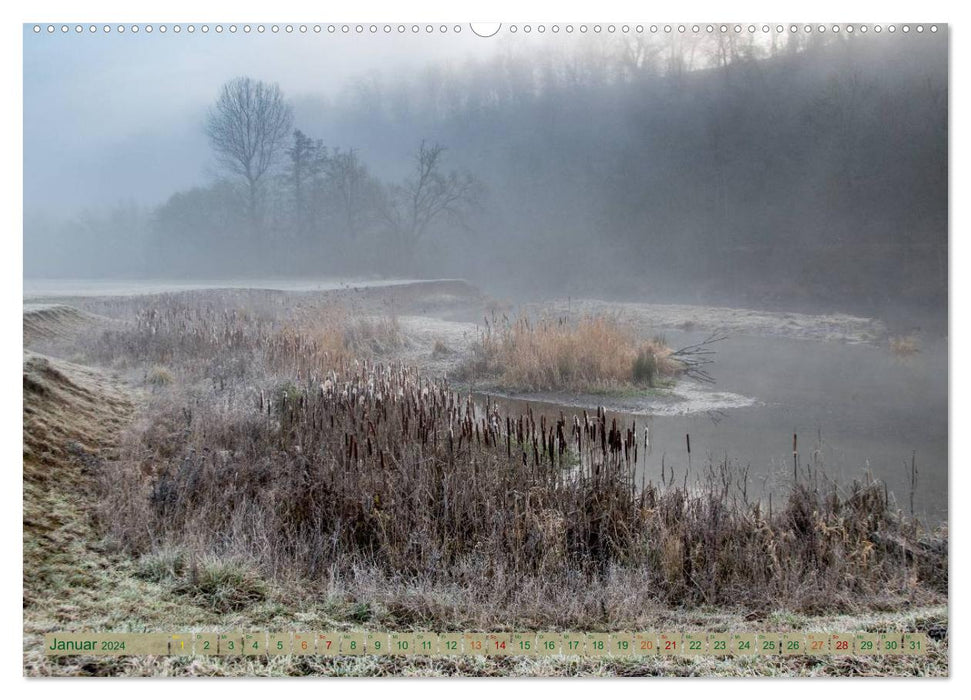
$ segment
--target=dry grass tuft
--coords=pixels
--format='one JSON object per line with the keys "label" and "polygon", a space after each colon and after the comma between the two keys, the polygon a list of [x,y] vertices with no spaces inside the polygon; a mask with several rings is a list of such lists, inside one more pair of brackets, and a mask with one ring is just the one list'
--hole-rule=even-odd
{"label": "dry grass tuft", "polygon": [[504,388],[532,391],[554,390],[589,391],[628,387],[634,385],[653,386],[662,378],[675,376],[683,366],[660,339],[639,342],[633,332],[618,320],[602,316],[586,316],[574,322],[563,319],[542,319],[534,322],[525,317],[510,321],[487,320],[485,329],[473,350],[473,356],[465,370],[466,374],[489,377]]}
{"label": "dry grass tuft", "polygon": [[265,342],[265,355],[268,368],[276,372],[295,373],[297,377],[318,381],[329,373],[352,365],[360,359],[384,356],[403,346],[406,341],[396,318],[353,317],[340,306],[326,306],[302,315],[298,321],[269,336]]}
{"label": "dry grass tuft", "polygon": [[910,334],[905,336],[897,336],[890,338],[889,344],[892,353],[899,358],[908,358],[920,353],[920,342],[917,334]]}
{"label": "dry grass tuft", "polygon": [[454,354],[454,352],[443,340],[439,339],[435,341],[432,352],[432,358],[439,359],[448,357]]}
{"label": "dry grass tuft", "polygon": [[146,382],[151,385],[157,387],[167,386],[173,383],[174,377],[169,369],[160,365],[153,365],[148,371],[146,375]]}
{"label": "dry grass tuft", "polygon": [[191,562],[185,575],[174,588],[174,592],[196,600],[201,606],[219,613],[226,613],[239,611],[266,599],[268,588],[265,581],[253,567],[243,560],[233,559],[224,559],[210,555]]}

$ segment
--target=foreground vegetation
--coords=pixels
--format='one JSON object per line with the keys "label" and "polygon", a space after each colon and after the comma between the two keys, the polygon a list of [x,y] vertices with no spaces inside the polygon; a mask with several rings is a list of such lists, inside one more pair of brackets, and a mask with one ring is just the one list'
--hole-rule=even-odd
{"label": "foreground vegetation", "polygon": [[[140,415],[115,446],[102,426],[71,451],[40,459],[40,446],[25,457],[25,549],[26,663],[29,673],[161,673],[684,674],[946,673],[946,645],[924,659],[548,661],[446,659],[280,660],[47,660],[35,651],[36,636],[53,629],[324,628],[471,630],[530,629],[616,630],[678,625],[700,629],[848,629],[845,614],[862,614],[865,628],[922,630],[946,624],[947,532],[928,532],[896,510],[884,486],[868,478],[842,487],[807,469],[772,506],[751,488],[747,473],[726,462],[709,464],[689,481],[668,470],[664,484],[646,480],[636,426],[620,426],[600,412],[552,419],[527,412],[518,416],[454,393],[448,383],[381,359],[404,342],[393,321],[362,321],[330,308],[304,308],[281,319],[259,309],[233,312],[180,298],[131,309],[124,324],[95,332],[78,345],[96,362],[126,370],[143,385]],[[61,543],[32,525],[41,490],[26,486],[44,478],[44,465],[74,476],[48,486],[45,507],[61,508],[74,533]],[[29,394],[25,368],[25,419],[60,390],[89,401],[63,366],[56,384]],[[65,426],[86,413],[67,412],[58,418]],[[89,423],[101,421],[91,400]]]}

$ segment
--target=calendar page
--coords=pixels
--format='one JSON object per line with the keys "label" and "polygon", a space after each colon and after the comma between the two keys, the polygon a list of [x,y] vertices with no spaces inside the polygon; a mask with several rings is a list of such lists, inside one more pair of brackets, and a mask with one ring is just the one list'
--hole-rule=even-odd
{"label": "calendar page", "polygon": [[[259,23],[228,9],[222,21],[121,22],[81,6],[61,21],[42,13],[21,27],[23,70],[23,675],[30,676],[948,677],[949,673],[949,25],[945,22],[792,22],[781,5],[761,21],[726,4],[721,21],[658,21],[646,5],[600,21],[467,21],[327,21],[327,5]],[[936,19],[914,5],[909,19]]]}

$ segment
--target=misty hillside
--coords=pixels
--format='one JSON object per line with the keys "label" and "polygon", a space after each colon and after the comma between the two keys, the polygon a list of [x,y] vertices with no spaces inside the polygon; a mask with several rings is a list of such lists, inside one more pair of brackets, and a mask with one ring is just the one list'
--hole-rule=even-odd
{"label": "misty hillside", "polygon": [[[947,308],[947,37],[856,37],[822,41],[785,37],[757,51],[752,46],[625,37],[573,43],[511,44],[491,60],[432,66],[414,75],[382,78],[351,76],[343,93],[284,95],[293,110],[293,131],[264,179],[249,188],[231,173],[185,189],[154,207],[96,204],[68,222],[26,211],[25,277],[182,277],[367,275],[465,277],[490,289],[514,289],[527,294],[578,294],[765,306],[817,307],[878,313],[889,307]],[[417,183],[421,154],[432,157],[429,182],[456,195],[455,204],[419,227],[409,222],[408,197]],[[273,83],[279,76],[254,74],[253,79]],[[199,173],[188,171],[185,183],[199,182]]]}

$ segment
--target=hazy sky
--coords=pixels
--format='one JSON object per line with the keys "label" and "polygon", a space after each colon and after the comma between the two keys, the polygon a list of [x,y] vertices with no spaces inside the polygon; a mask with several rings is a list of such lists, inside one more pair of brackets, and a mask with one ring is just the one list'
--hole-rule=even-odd
{"label": "hazy sky", "polygon": [[71,214],[83,207],[129,200],[147,204],[159,203],[176,190],[207,181],[212,160],[202,129],[206,109],[225,81],[242,74],[279,84],[288,97],[336,96],[349,79],[376,73],[386,77],[419,69],[431,62],[460,64],[472,57],[485,57],[495,52],[501,40],[476,37],[465,25],[462,32],[405,34],[355,34],[328,33],[325,25],[320,33],[252,33],[159,33],[118,34],[113,25],[111,34],[62,32],[34,34],[31,25],[24,26],[24,213]]}

